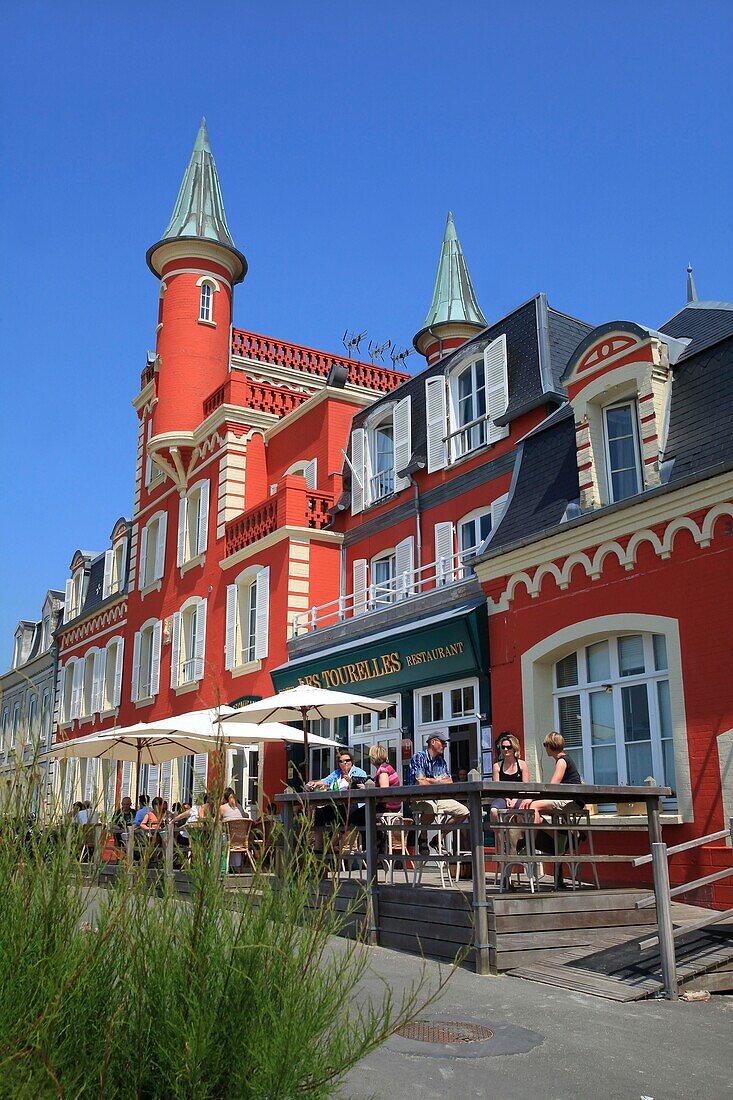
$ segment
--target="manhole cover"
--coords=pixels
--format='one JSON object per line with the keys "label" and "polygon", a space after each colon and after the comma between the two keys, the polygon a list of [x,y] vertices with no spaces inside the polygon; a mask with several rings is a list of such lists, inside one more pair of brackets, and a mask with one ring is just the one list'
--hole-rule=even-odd
{"label": "manhole cover", "polygon": [[416,1020],[397,1029],[396,1034],[408,1040],[437,1044],[471,1043],[482,1042],[493,1038],[493,1033],[489,1028],[472,1023],[447,1021],[437,1022],[422,1020]]}

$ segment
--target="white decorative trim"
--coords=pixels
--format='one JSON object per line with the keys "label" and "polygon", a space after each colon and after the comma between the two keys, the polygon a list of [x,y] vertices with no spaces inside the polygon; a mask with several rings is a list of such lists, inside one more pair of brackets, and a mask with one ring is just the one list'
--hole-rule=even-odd
{"label": "white decorative trim", "polygon": [[204,552],[199,554],[195,557],[185,562],[178,567],[179,571],[181,577],[190,570],[197,566],[204,566],[206,559],[206,553]]}
{"label": "white decorative trim", "polygon": [[162,585],[162,578],[159,578],[145,587],[139,590],[139,597],[141,601],[145,599],[146,596],[152,593],[161,591]]}
{"label": "white decorative trim", "polygon": [[228,569],[274,545],[286,539],[292,539],[296,541],[307,542],[313,541],[330,543],[340,545],[343,539],[343,534],[330,531],[296,527],[285,526],[260,539],[227,558],[220,560],[219,564],[224,569]]}
{"label": "white decorative trim", "polygon": [[[166,272],[165,278],[167,291],[167,282],[176,276],[184,274],[200,274],[202,277],[197,281],[196,285],[200,285],[203,281],[209,281],[213,283],[218,280],[225,285],[232,291],[232,285],[230,281],[218,273],[215,277],[201,268],[181,268]],[[221,289],[217,284],[216,289]]]}

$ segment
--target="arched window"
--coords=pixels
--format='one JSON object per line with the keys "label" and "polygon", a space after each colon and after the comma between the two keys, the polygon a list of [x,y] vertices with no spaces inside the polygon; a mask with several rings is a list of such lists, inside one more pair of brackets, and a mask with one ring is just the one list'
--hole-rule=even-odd
{"label": "arched window", "polygon": [[268,656],[269,608],[269,567],[252,566],[245,569],[227,589],[227,611],[225,645],[225,666],[230,672]]}
{"label": "arched window", "polygon": [[120,705],[124,649],[124,642],[122,638],[113,638],[108,643],[105,649],[102,653],[103,657],[101,688],[101,709],[102,713],[112,711]]}
{"label": "arched window", "polygon": [[39,734],[38,697],[35,693],[30,696],[28,704],[28,712],[27,725],[26,742],[31,743],[37,743]]}
{"label": "arched window", "polygon": [[131,697],[133,702],[151,701],[159,692],[160,667],[162,632],[162,624],[160,620],[150,619],[135,633],[133,655]]}
{"label": "arched window", "polygon": [[158,582],[163,576],[165,563],[167,512],[161,511],[150,517],[141,533],[139,568],[139,589],[143,590]]}
{"label": "arched window", "polygon": [[210,282],[202,282],[200,289],[200,304],[199,321],[213,322],[213,288]]}
{"label": "arched window", "polygon": [[663,634],[635,633],[599,640],[575,650],[556,662],[553,668],[553,693],[557,729],[563,734],[568,752],[575,753],[586,782],[608,785],[630,784],[642,785],[648,776],[653,776],[659,784],[675,788],[675,778],[669,673],[666,639]]}
{"label": "arched window", "polygon": [[208,480],[201,480],[191,487],[179,502],[177,560],[177,564],[181,566],[197,558],[206,551],[208,539],[208,527],[210,484]]}
{"label": "arched window", "polygon": [[171,670],[171,686],[174,688],[197,684],[204,676],[207,602],[205,598],[193,597],[183,604],[180,611],[174,614],[173,623]]}

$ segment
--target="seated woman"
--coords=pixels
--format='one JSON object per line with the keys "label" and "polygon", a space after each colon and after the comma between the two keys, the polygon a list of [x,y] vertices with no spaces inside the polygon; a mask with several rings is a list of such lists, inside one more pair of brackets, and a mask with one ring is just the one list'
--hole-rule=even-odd
{"label": "seated woman", "polygon": [[[376,769],[373,779],[376,786],[384,788],[401,786],[401,780],[395,769],[389,764],[387,751],[382,745],[372,745],[369,751],[369,761]],[[380,810],[384,812],[400,812],[402,808],[402,802],[398,800],[387,800],[378,804]]]}
{"label": "seated woman", "polygon": [[[502,756],[492,767],[492,778],[494,782],[529,782],[530,778],[529,771],[526,761],[520,759],[520,747],[518,739],[513,734],[505,733],[500,736],[499,747]],[[521,799],[508,799],[501,797],[492,802],[490,812],[490,822],[495,823],[498,819],[498,809],[519,809],[523,804]]]}
{"label": "seated woman", "polygon": [[237,803],[235,793],[232,787],[227,787],[223,793],[223,800],[219,810],[220,817],[222,821],[244,820],[246,816],[241,805]]}
{"label": "seated woman", "polygon": [[[583,780],[573,759],[564,752],[564,739],[560,732],[552,731],[544,738],[543,745],[548,756],[556,762],[550,784],[582,784]],[[582,810],[585,806],[584,800],[577,795],[571,798],[563,798],[530,800],[526,799],[521,802],[521,808],[533,810],[535,823],[540,825],[543,813],[552,813],[568,809]]]}
{"label": "seated woman", "polygon": [[163,823],[163,798],[157,797],[152,800],[151,808],[146,813],[138,827],[142,830],[150,833],[158,831]]}
{"label": "seated woman", "polygon": [[[362,769],[354,766],[352,757],[348,749],[343,749],[338,752],[338,767],[323,779],[309,782],[304,786],[308,791],[323,790],[345,791],[359,787],[363,788],[367,777],[366,772]],[[323,851],[323,828],[332,825],[337,821],[341,823],[345,822],[346,807],[330,804],[317,807],[313,814],[314,836],[314,850]],[[350,821],[356,824],[360,823],[357,819],[360,812],[356,809],[350,812]],[[360,811],[363,824],[363,806]]]}

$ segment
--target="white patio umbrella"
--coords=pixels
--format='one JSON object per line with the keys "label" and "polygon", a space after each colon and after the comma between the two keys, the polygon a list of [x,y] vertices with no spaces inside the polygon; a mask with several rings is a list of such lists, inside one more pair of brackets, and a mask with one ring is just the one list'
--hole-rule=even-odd
{"label": "white patio umbrella", "polygon": [[388,701],[360,696],[345,692],[323,689],[308,685],[301,685],[283,691],[269,698],[249,704],[222,718],[222,726],[253,722],[258,724],[276,721],[281,722],[297,720],[303,723],[303,742],[305,750],[305,781],[309,781],[309,747],[321,740],[308,733],[308,723],[314,718],[329,719],[367,713],[380,713],[392,704]]}

